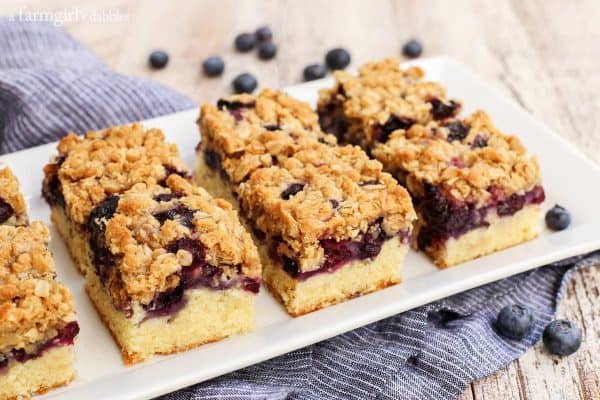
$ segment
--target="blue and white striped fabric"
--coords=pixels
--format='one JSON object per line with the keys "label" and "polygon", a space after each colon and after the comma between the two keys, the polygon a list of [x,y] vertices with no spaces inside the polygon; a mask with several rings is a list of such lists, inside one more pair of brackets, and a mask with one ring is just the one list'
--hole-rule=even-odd
{"label": "blue and white striped fabric", "polygon": [[[162,400],[219,399],[452,399],[460,395],[471,381],[483,377],[504,366],[539,340],[543,328],[552,317],[569,278],[576,269],[600,262],[600,253],[568,260],[519,275],[418,308],[268,361],[165,396]],[[47,24],[18,23],[0,19],[0,154],[55,140],[70,130],[78,132],[160,115],[194,107],[192,101],[160,85],[114,73],[62,31]],[[500,338],[492,328],[491,322],[503,306],[512,303],[526,303],[536,311],[535,332],[522,342]]]}

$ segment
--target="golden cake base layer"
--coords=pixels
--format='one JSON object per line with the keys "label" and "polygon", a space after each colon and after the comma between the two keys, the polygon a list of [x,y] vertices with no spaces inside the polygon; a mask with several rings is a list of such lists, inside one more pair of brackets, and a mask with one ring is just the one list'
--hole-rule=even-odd
{"label": "golden cake base layer", "polygon": [[10,365],[7,370],[0,374],[0,399],[4,400],[21,399],[27,399],[36,394],[41,394],[51,389],[65,385],[72,381],[75,377],[76,373],[73,367],[74,355],[73,346],[60,346],[44,352],[42,356],[28,361],[24,363],[15,362]]}
{"label": "golden cake base layer", "polygon": [[142,309],[134,310],[134,314],[130,319],[114,307],[111,299],[95,274],[90,274],[86,281],[86,290],[96,309],[121,349],[124,362],[130,364],[141,362],[156,354],[169,354],[187,350],[209,342],[214,342],[235,334],[249,333],[255,329],[254,294],[241,289],[217,290],[203,288],[186,290],[185,294],[187,301],[186,305],[173,316],[167,316],[142,320],[144,313]]}
{"label": "golden cake base layer", "polygon": [[[272,293],[286,308],[289,314],[293,316],[298,316],[341,302],[348,299],[372,292],[400,282],[401,278],[401,268],[405,256],[408,250],[408,246],[401,243],[400,238],[394,238],[385,242],[378,256],[373,260],[353,261],[332,273],[319,273],[305,280],[299,280],[292,277],[279,266],[274,264],[268,253],[267,246],[254,238],[258,248],[263,270],[263,281]],[[227,184],[222,181],[218,173],[211,171],[204,162],[203,155],[199,153],[195,177],[198,184],[208,190],[213,196],[223,198],[231,202],[235,209],[239,209],[238,203]]]}
{"label": "golden cake base layer", "polygon": [[131,364],[143,361],[155,354],[169,354],[186,350],[207,343],[217,341],[232,335],[250,332],[255,329],[255,319],[254,294],[240,289],[214,290],[205,288],[191,289],[185,292],[187,304],[173,316],[160,317],[143,320],[146,312],[140,307],[134,308],[133,316],[129,319],[119,310],[114,307],[112,300],[101,283],[90,262],[90,250],[84,234],[71,224],[59,207],[52,207],[52,219],[59,232],[64,239],[71,255],[80,270],[86,277],[86,290],[96,309],[120,348],[125,364]]}
{"label": "golden cake base layer", "polygon": [[425,251],[439,267],[444,268],[481,257],[519,244],[536,238],[539,234],[540,209],[538,205],[529,205],[520,210],[512,216],[491,218],[489,226],[472,230],[457,238],[452,238],[445,242],[445,245],[437,249],[430,248]]}
{"label": "golden cake base layer", "polygon": [[65,214],[64,210],[60,207],[55,206],[51,206],[51,220],[61,236],[64,240],[68,250],[80,273],[86,275],[88,271],[93,271],[93,268],[90,263],[89,244],[88,246],[89,234],[86,232],[82,232],[76,225],[72,224]]}
{"label": "golden cake base layer", "polygon": [[263,268],[263,281],[269,289],[284,305],[291,316],[299,316],[362,295],[373,292],[401,282],[401,267],[409,246],[401,244],[400,238],[393,238],[384,243],[378,256],[372,260],[358,260],[350,262],[333,273],[319,273],[305,280],[299,280],[292,277],[279,265],[274,264],[268,254],[267,246],[263,245],[258,246]]}

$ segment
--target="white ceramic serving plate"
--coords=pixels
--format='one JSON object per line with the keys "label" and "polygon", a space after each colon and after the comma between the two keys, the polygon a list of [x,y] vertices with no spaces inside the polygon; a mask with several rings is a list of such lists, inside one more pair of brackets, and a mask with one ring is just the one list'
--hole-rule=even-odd
{"label": "white ceramic serving plate", "polygon": [[[55,256],[59,279],[70,287],[75,299],[81,331],[76,345],[79,376],[70,386],[46,394],[43,399],[80,400],[110,399],[115,400],[148,399],[256,363],[438,299],[564,258],[600,248],[600,215],[597,211],[600,200],[600,169],[580,154],[569,144],[510,100],[491,88],[455,61],[443,58],[422,59],[415,63],[425,69],[429,79],[441,82],[452,96],[463,99],[466,113],[478,108],[485,108],[503,131],[518,134],[528,148],[539,156],[547,195],[544,210],[557,203],[568,207],[573,216],[572,226],[566,231],[555,233],[544,230],[539,239],[447,270],[439,270],[421,254],[410,252],[405,262],[404,283],[357,299],[294,319],[264,290],[260,292],[257,303],[258,329],[254,334],[231,338],[176,355],[156,358],[149,362],[131,367],[124,367],[119,352],[108,331],[101,322],[83,290],[83,280],[78,274],[56,230],[52,228],[51,248]],[[19,178],[29,205],[31,218],[48,221],[49,209],[40,196],[43,166],[54,152],[55,144],[49,144],[0,157],[2,163],[10,166]],[[197,109],[145,121],[144,126],[163,128],[170,141],[177,143],[184,159],[191,168],[194,164],[194,148],[200,138],[196,127]],[[328,79],[292,87],[287,90],[293,96],[314,103],[317,98],[317,90],[332,84]]]}

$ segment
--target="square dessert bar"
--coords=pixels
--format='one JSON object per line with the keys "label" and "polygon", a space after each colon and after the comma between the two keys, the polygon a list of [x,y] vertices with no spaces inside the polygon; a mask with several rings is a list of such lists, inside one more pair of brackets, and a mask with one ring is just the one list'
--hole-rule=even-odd
{"label": "square dessert bar", "polygon": [[505,135],[496,128],[485,111],[478,111],[465,119],[448,120],[443,123],[432,122],[426,125],[414,125],[406,131],[400,130],[393,132],[387,142],[376,144],[372,149],[372,155],[382,162],[385,168],[405,184],[412,196],[419,218],[415,236],[417,247],[429,254],[440,267],[447,267],[533,239],[539,234],[540,209],[539,204],[545,200],[537,158],[529,156],[517,137]]}
{"label": "square dessert bar", "polygon": [[193,186],[174,146],[165,143],[162,133],[156,130],[143,131],[139,125],[112,128],[102,133],[92,133],[81,139],[71,135],[61,141],[56,162],[47,166],[43,192],[51,206],[53,219],[86,278],[86,289],[98,312],[120,346],[124,361],[129,364],[146,360],[155,354],[169,354],[254,329],[254,298],[260,287],[260,264],[257,251],[248,232],[243,228],[230,204],[220,199],[214,199],[203,189]]}
{"label": "square dessert bar", "polygon": [[72,299],[68,289],[57,281],[52,256],[47,246],[49,241],[49,231],[42,222],[36,221],[29,226],[16,227],[7,225],[0,225],[0,399],[22,399],[68,383],[74,379],[76,373],[73,367],[74,355],[73,344],[79,328],[75,318],[75,313]]}
{"label": "square dessert bar", "polygon": [[16,226],[28,225],[28,219],[26,205],[25,201],[19,189],[19,184],[16,177],[14,176],[9,168],[0,169],[0,224]]}
{"label": "square dessert bar", "polygon": [[[369,159],[363,151],[353,146],[337,147],[333,136],[324,134],[319,128],[316,115],[307,104],[294,100],[282,93],[266,90],[256,97],[235,96],[214,106],[203,104],[199,121],[202,138],[198,151],[196,178],[204,186],[237,202],[242,215],[254,234],[263,266],[263,281],[294,317],[400,282],[402,262],[406,252],[415,214],[408,194],[389,174],[382,172],[380,163]],[[240,103],[243,107],[230,105]]]}
{"label": "square dessert bar", "polygon": [[177,175],[170,175],[164,186],[139,184],[120,195],[112,195],[92,210],[88,224],[91,234],[89,250],[94,271],[88,274],[86,288],[98,311],[120,345],[126,362],[131,363],[144,360],[153,354],[168,354],[224,338],[233,334],[244,333],[254,330],[254,298],[260,287],[260,264],[257,251],[248,232],[243,228],[230,204],[222,199],[215,200],[205,191]]}
{"label": "square dessert bar", "polygon": [[368,63],[360,67],[358,77],[344,71],[335,71],[335,84],[332,88],[321,90],[317,108],[320,123],[323,130],[336,136],[341,143],[349,143],[359,145],[368,152],[374,144],[385,142],[391,133],[398,129],[407,129],[415,123],[423,124],[433,121],[441,121],[456,116],[462,107],[458,100],[447,98],[446,89],[437,83],[424,80],[424,71],[418,67],[410,67],[404,70],[400,69],[398,60],[390,58],[378,62]]}
{"label": "square dessert bar", "polygon": [[435,83],[425,81],[423,71],[415,66],[402,71],[397,60],[389,59],[379,62],[367,64],[361,68],[358,77],[344,72],[336,72],[336,86],[321,92],[318,110],[323,129],[337,135],[340,141],[357,143],[383,164],[384,168],[409,190],[419,217],[415,232],[415,246],[429,254],[438,266],[447,267],[530,240],[537,236],[540,214],[539,205],[544,199],[538,163],[535,157],[530,157],[517,138],[500,132],[485,113],[480,111],[465,119],[456,119],[461,103],[447,98],[444,88]]}

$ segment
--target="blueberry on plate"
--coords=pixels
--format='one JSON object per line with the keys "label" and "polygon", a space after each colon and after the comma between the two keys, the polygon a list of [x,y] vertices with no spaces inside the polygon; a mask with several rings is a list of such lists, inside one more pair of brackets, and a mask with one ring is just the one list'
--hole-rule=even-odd
{"label": "blueberry on plate", "polygon": [[261,44],[260,45],[258,51],[259,58],[260,58],[264,60],[269,60],[275,57],[275,56],[277,52],[277,46],[275,43],[271,42],[266,42]]}
{"label": "blueberry on plate", "polygon": [[234,43],[237,50],[241,52],[246,52],[250,51],[254,48],[256,44],[256,40],[255,35],[248,33],[243,33],[236,36]]}
{"label": "blueberry on plate", "polygon": [[555,231],[560,231],[565,229],[569,226],[571,222],[571,218],[570,214],[563,206],[556,205],[546,212],[545,219],[546,225],[551,229]]}
{"label": "blueberry on plate", "polygon": [[412,39],[405,43],[403,47],[402,51],[404,55],[405,56],[409,58],[414,58],[419,57],[422,53],[423,48],[420,42],[414,39]]}
{"label": "blueberry on plate", "polygon": [[204,73],[208,76],[220,76],[224,72],[225,64],[222,58],[218,56],[212,56],[207,58],[203,61],[202,66]]}
{"label": "blueberry on plate", "polygon": [[273,36],[272,30],[267,26],[262,26],[255,31],[255,37],[257,41],[262,42],[266,42],[271,40]]}
{"label": "blueberry on plate", "polygon": [[531,311],[525,306],[518,304],[505,306],[499,313],[495,324],[496,329],[501,335],[510,339],[518,340],[522,339],[531,333],[534,325],[534,317]]}
{"label": "blueberry on plate", "polygon": [[243,73],[234,78],[232,84],[234,92],[238,94],[241,93],[251,93],[255,90],[257,86],[257,82],[256,78],[252,75],[248,73]]}
{"label": "blueberry on plate", "polygon": [[543,333],[543,343],[550,353],[564,356],[569,355],[575,352],[579,349],[582,340],[580,331],[577,325],[570,321],[566,320],[556,320],[547,325]]}
{"label": "blueberry on plate", "polygon": [[350,53],[346,49],[342,48],[335,48],[329,51],[328,51],[325,58],[326,64],[331,70],[337,70],[346,68],[350,64],[351,58]]}
{"label": "blueberry on plate", "polygon": [[150,66],[154,69],[162,69],[168,64],[169,58],[168,54],[165,51],[161,50],[155,50],[150,54],[149,58],[149,62]]}
{"label": "blueberry on plate", "polygon": [[303,71],[303,76],[305,81],[310,81],[323,78],[326,74],[327,70],[325,64],[312,64],[305,67]]}

